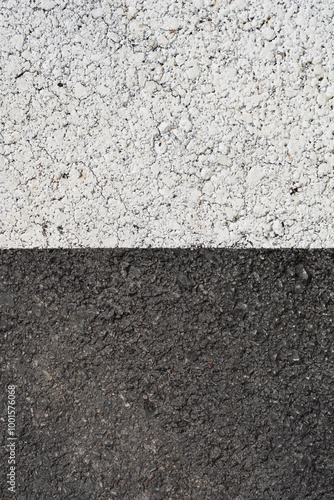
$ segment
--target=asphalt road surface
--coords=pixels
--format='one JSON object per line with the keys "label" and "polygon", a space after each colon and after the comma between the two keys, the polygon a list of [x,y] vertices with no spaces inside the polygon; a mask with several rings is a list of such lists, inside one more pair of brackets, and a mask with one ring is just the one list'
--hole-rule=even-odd
{"label": "asphalt road surface", "polygon": [[[329,500],[334,497],[333,466],[333,340],[334,254],[332,250],[188,250],[6,250],[1,252],[1,455],[1,498],[33,499],[124,500],[202,499],[253,500]],[[8,400],[15,411],[8,416]]]}

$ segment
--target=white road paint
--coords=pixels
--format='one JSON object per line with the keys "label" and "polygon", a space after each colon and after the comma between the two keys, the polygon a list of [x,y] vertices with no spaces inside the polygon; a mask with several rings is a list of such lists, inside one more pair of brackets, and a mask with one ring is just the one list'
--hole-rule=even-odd
{"label": "white road paint", "polygon": [[7,0],[0,7],[0,67],[1,125],[0,163],[2,175],[1,200],[1,248],[60,247],[188,247],[194,245],[238,247],[333,247],[334,87],[334,36],[333,9],[328,1],[203,1],[182,2],[171,0],[140,1],[44,0]]}

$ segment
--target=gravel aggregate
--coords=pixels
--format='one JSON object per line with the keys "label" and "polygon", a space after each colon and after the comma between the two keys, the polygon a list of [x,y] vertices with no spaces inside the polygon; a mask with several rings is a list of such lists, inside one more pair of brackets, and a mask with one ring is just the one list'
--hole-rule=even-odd
{"label": "gravel aggregate", "polygon": [[[270,500],[330,500],[334,497],[333,476],[333,311],[334,254],[332,250],[211,250],[199,248],[172,250],[2,250],[0,306],[1,318],[0,369],[2,387],[16,384],[17,478],[16,499],[141,500],[189,499]],[[6,427],[0,425],[1,448],[7,468]],[[1,498],[15,498],[8,493],[2,474],[0,485]],[[6,407],[6,395],[4,391],[1,396],[1,409]]]}

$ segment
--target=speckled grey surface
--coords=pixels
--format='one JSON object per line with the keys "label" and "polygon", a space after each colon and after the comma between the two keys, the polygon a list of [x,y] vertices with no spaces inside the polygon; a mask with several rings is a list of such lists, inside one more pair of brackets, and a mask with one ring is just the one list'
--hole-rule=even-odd
{"label": "speckled grey surface", "polygon": [[[22,500],[41,499],[118,500],[249,500],[332,500],[333,494],[333,305],[334,251],[266,251],[188,250],[28,251],[2,251],[0,304],[1,320],[0,366],[1,386],[1,447],[5,461],[1,472],[7,471],[6,394],[6,384],[16,384],[16,498]],[[1,498],[15,498],[8,494],[3,472],[0,484]]]}

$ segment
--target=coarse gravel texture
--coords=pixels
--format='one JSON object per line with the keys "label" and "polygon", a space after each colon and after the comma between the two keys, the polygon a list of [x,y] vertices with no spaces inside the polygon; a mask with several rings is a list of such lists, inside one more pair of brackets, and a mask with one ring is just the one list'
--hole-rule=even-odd
{"label": "coarse gravel texture", "polygon": [[333,139],[334,125],[333,4],[329,1],[294,0],[274,1],[168,1],[5,0],[0,5],[0,68],[1,126],[0,161],[3,177],[1,196],[1,248],[62,247],[188,247],[202,244],[213,247],[321,248],[333,246]]}
{"label": "coarse gravel texture", "polygon": [[[289,250],[120,250],[10,250],[1,252],[1,385],[16,384],[17,412],[17,499],[138,500],[249,500],[331,500],[334,496],[333,473],[333,374],[333,308],[334,254],[332,250],[311,251]],[[6,427],[1,425],[1,449],[6,460]],[[6,391],[1,392],[1,422],[5,421]],[[2,474],[1,499],[10,498]]]}

